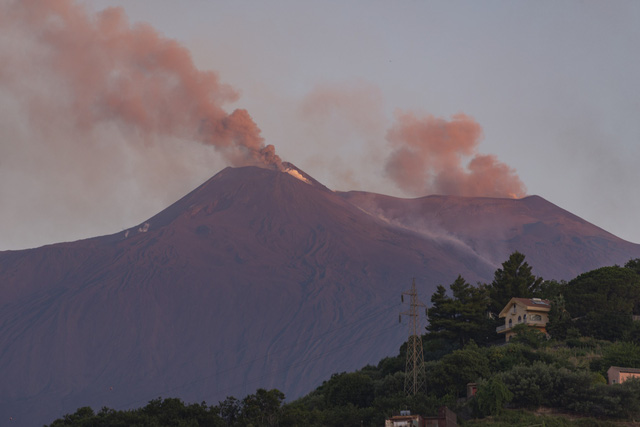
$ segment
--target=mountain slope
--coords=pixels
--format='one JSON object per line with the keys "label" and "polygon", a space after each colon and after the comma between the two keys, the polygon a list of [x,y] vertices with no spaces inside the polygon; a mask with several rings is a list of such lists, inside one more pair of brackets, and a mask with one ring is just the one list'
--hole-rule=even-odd
{"label": "mountain slope", "polygon": [[620,264],[640,255],[640,245],[627,242],[562,209],[538,196],[531,196],[521,199],[479,198],[448,196],[430,196],[414,199],[402,199],[370,193],[358,192],[347,192],[340,195],[370,214],[383,219],[390,224],[427,236],[439,236],[458,240],[493,264],[498,265],[507,258],[510,253],[517,250],[525,254],[535,273],[549,279],[568,280],[583,272],[606,265]]}
{"label": "mountain slope", "polygon": [[[408,289],[414,276],[425,303],[437,284],[449,284],[461,273],[469,282],[489,281],[498,262],[484,255],[483,231],[469,225],[463,213],[475,211],[464,203],[483,205],[488,200],[495,200],[497,214],[503,209],[495,199],[458,199],[459,221],[468,227],[455,229],[458,236],[406,226],[413,213],[389,221],[390,208],[407,209],[419,203],[364,193],[339,194],[331,191],[289,164],[289,174],[254,167],[225,169],[179,201],[138,226],[113,235],[28,250],[0,252],[0,416],[13,417],[19,426],[43,423],[80,406],[132,408],[160,395],[214,403],[228,395],[243,396],[260,387],[278,387],[291,398],[310,390],[333,372],[357,369],[396,352],[408,331],[396,322],[400,292]],[[441,207],[419,204],[418,214],[429,220],[455,199],[442,199]],[[637,245],[626,246],[612,239],[611,243],[625,259],[640,255]],[[524,222],[514,210],[504,213],[503,222],[528,224],[535,219],[535,211]],[[365,205],[366,199],[381,204],[383,199],[389,201],[384,215]],[[515,231],[506,243],[519,239],[535,241],[535,229],[528,234]],[[583,238],[589,230],[564,230],[565,235]],[[528,202],[514,201],[518,207]]]}

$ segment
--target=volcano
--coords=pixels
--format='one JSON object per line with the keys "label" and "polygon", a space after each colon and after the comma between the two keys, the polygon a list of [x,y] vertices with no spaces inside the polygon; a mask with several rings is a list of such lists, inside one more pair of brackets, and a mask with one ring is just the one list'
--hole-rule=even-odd
{"label": "volcano", "polygon": [[640,246],[626,242],[536,196],[518,200],[434,196],[408,200],[361,192],[335,193],[289,163],[283,172],[255,167],[227,168],[151,219],[116,234],[26,250],[0,252],[0,416],[14,419],[14,425],[40,425],[82,406],[124,409],[140,406],[159,396],[214,404],[230,395],[242,398],[259,387],[280,389],[291,399],[310,391],[335,372],[354,370],[396,353],[409,331],[397,321],[398,312],[404,311],[399,297],[415,277],[421,299],[426,303],[438,284],[449,285],[460,274],[471,283],[491,281],[494,271],[515,249],[525,253],[536,274],[546,278],[565,279],[591,269],[640,257]]}

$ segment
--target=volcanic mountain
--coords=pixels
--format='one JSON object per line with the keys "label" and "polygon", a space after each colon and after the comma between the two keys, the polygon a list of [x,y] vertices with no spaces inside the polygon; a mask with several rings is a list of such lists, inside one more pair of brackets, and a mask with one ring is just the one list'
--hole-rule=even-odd
{"label": "volcanic mountain", "polygon": [[291,399],[309,391],[335,372],[353,370],[396,353],[408,332],[396,319],[402,308],[399,297],[415,277],[420,296],[426,302],[437,284],[449,284],[461,273],[469,282],[490,281],[495,268],[515,249],[525,253],[536,274],[549,278],[570,278],[583,271],[640,257],[640,246],[623,241],[536,196],[517,200],[436,196],[407,200],[360,192],[336,193],[288,163],[286,173],[254,167],[225,169],[173,205],[139,225],[116,234],[27,250],[0,252],[0,417],[13,417],[15,426],[42,424],[82,406],[124,408],[141,406],[155,397],[177,396],[189,401],[216,403],[230,394],[240,398],[260,387],[281,389]]}

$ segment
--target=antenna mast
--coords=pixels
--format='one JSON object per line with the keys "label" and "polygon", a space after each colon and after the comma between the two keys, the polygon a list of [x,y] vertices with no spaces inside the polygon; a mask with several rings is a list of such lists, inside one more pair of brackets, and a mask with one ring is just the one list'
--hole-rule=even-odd
{"label": "antenna mast", "polygon": [[412,283],[411,290],[407,292],[402,292],[401,299],[404,303],[404,295],[410,296],[410,306],[408,311],[401,312],[400,315],[407,315],[410,317],[409,332],[409,338],[407,343],[406,362],[404,391],[408,395],[414,395],[421,391],[426,393],[424,356],[421,337],[419,333],[419,316],[418,307],[424,307],[426,310],[426,305],[417,299],[418,297],[414,278]]}

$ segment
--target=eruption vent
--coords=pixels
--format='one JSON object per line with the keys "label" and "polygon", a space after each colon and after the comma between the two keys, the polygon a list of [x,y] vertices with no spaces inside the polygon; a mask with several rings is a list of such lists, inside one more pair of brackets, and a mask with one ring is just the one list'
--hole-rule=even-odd
{"label": "eruption vent", "polygon": [[[0,73],[0,87],[24,91],[23,70],[36,66],[42,71],[41,78],[47,82],[56,81],[57,98],[52,108],[52,93],[32,91],[28,100],[30,117],[34,123],[46,121],[64,106],[71,108],[69,120],[78,132],[89,131],[100,126],[117,126],[132,133],[151,144],[158,136],[198,141],[215,147],[233,165],[269,165],[281,168],[279,159],[272,146],[266,146],[258,128],[246,110],[238,109],[229,114],[221,106],[238,99],[237,91],[220,82],[216,73],[197,70],[187,49],[175,41],[164,37],[148,24],[130,25],[122,8],[110,8],[93,15],[82,6],[71,0],[40,1],[34,0],[0,0],[0,24],[5,40],[21,40],[15,46],[0,42],[0,58],[3,64]],[[30,81],[30,85],[38,85],[39,81]]]}
{"label": "eruption vent", "polygon": [[463,114],[457,114],[449,121],[429,115],[421,118],[411,113],[399,113],[396,118],[396,122],[386,135],[394,150],[386,162],[386,171],[398,186],[409,193],[420,196],[427,194],[440,194],[470,196],[505,197],[517,198],[526,195],[526,189],[514,170],[498,160],[496,156],[476,153],[482,133],[480,125],[472,118]]}

